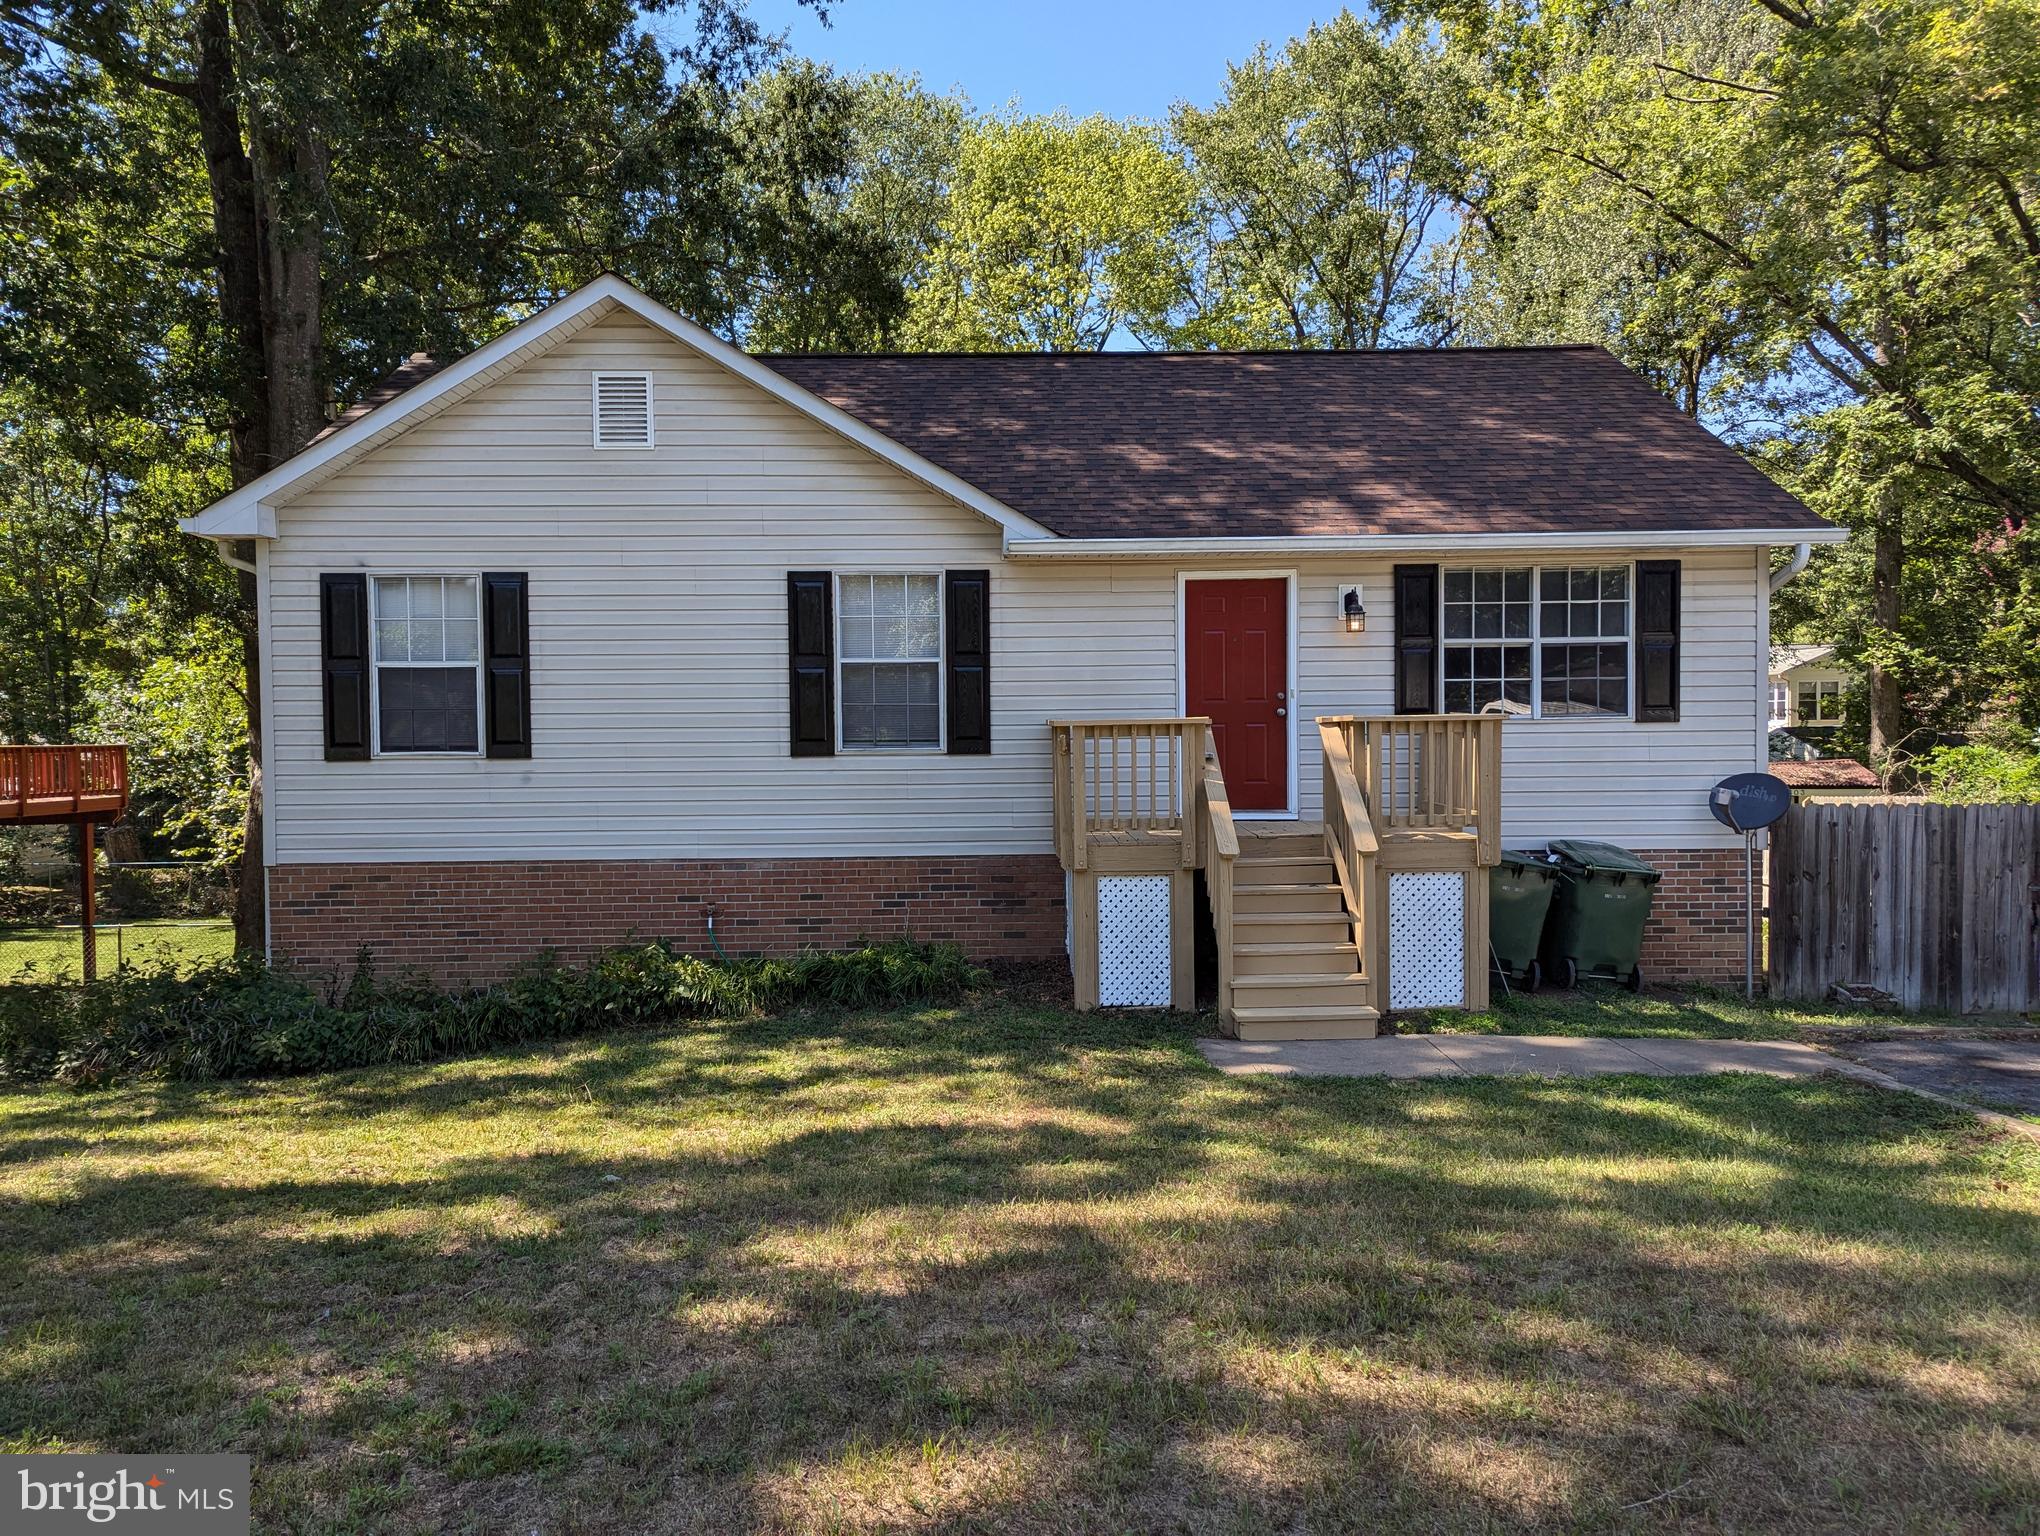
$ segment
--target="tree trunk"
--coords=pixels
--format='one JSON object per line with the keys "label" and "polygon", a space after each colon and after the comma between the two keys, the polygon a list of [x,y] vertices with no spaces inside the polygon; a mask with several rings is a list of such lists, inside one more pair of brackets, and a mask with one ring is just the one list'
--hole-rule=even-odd
{"label": "tree trunk", "polygon": [[[1876,521],[1873,528],[1872,617],[1874,627],[1883,637],[1897,638],[1902,615],[1902,584],[1904,545],[1897,494],[1887,486],[1878,492]],[[1890,783],[1894,776],[1903,772],[1905,758],[1910,756],[1900,680],[1888,667],[1873,660],[1868,670],[1869,716],[1869,752],[1876,770]]]}
{"label": "tree trunk", "polygon": [[[299,450],[321,426],[322,271],[328,154],[315,123],[274,124],[257,115],[245,118],[235,63],[235,26],[272,49],[287,30],[255,0],[209,0],[193,16],[197,68],[192,97],[205,154],[218,250],[220,316],[236,361],[228,400],[230,464],[235,485],[249,483]],[[264,783],[258,595],[254,576],[239,571],[236,620],[241,639],[249,746],[249,790],[234,912],[237,946],[261,951],[266,941],[266,870],[263,857]]]}
{"label": "tree trunk", "polygon": [[[227,398],[230,471],[236,487],[256,479],[271,463],[271,415],[268,404],[262,294],[262,239],[254,167],[244,146],[230,17],[224,0],[212,0],[193,14],[196,67],[192,99],[206,162],[217,247],[221,320],[235,359]],[[263,777],[257,595],[253,576],[237,572],[236,629],[240,637],[244,669],[243,692],[249,736],[249,789],[244,821],[244,845],[235,879],[234,923],[237,949],[260,952],[266,945],[266,876],[263,858]]]}

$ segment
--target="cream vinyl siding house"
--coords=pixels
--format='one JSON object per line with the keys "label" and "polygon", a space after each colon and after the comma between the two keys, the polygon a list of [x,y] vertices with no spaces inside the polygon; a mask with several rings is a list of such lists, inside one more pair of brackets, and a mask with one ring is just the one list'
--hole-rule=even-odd
{"label": "cream vinyl siding house", "polygon": [[[1737,846],[1705,808],[1711,784],[1764,763],[1770,533],[1715,526],[1632,535],[1612,529],[1333,538],[1132,539],[1074,537],[985,490],[945,462],[940,431],[915,449],[874,426],[852,390],[831,402],[605,278],[446,370],[421,358],[297,458],[185,524],[257,573],[265,705],[265,845],[275,946],[312,964],[366,943],[450,976],[481,975],[536,947],[580,953],[634,930],[696,943],[714,912],[762,948],[821,942],[890,925],[957,937],[983,953],[1061,948],[1069,851],[1056,815],[1057,747],[1049,722],[1197,718],[1186,593],[1214,582],[1279,590],[1285,634],[1269,631],[1289,776],[1260,818],[1292,838],[1324,818],[1321,717],[1394,715],[1398,648],[1438,617],[1396,614],[1399,570],[1607,568],[1625,596],[1621,713],[1505,718],[1498,727],[1499,843],[1511,847],[1582,835],[1707,858]],[[1641,719],[1639,560],[1674,566],[1669,718]],[[1339,601],[1353,587],[1365,601],[1358,633]],[[1076,454],[1058,492],[1083,500]]]}
{"label": "cream vinyl siding house", "polygon": [[[1179,711],[1178,572],[1224,573],[1227,563],[1001,562],[1000,530],[628,316],[611,316],[286,505],[262,564],[271,653],[268,851],[272,863],[734,856],[1040,853],[1050,848],[1047,720],[1069,715],[1170,715]],[[1768,653],[1755,551],[1682,551],[1685,685],[1680,721],[1516,719],[1503,732],[1505,842],[1591,835],[1638,845],[1741,846],[1706,812],[1705,791],[1723,776],[1763,766],[1759,681]],[[471,756],[325,763],[321,730],[319,576],[352,569],[378,575],[530,571],[533,757],[517,763]],[[901,749],[797,759],[786,754],[784,578],[789,570],[933,571],[993,566],[993,749],[989,759]],[[1391,712],[1392,560],[1316,559],[1281,566],[1296,577],[1298,815],[1320,814],[1315,714]],[[645,373],[653,379],[654,447],[630,454],[593,446],[588,381],[596,373]],[[1335,590],[1357,582],[1366,596],[1369,630],[1350,636],[1336,625]],[[1564,564],[1627,563],[1614,547],[1564,552]],[[1241,571],[1276,568],[1250,557],[1230,562]],[[1528,563],[1484,554],[1480,565]]]}

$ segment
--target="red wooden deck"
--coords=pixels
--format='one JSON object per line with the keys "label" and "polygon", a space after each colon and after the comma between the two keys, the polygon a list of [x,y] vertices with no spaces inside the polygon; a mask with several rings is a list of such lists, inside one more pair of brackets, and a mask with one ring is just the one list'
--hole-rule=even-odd
{"label": "red wooden deck", "polygon": [[0,825],[61,823],[111,819],[124,810],[128,802],[126,747],[118,745],[58,745],[54,746],[0,746]]}

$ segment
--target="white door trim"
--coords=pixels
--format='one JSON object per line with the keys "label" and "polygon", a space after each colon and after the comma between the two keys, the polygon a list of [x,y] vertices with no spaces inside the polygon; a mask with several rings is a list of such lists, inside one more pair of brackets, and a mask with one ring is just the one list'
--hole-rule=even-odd
{"label": "white door trim", "polygon": [[1298,572],[1295,567],[1260,569],[1181,569],[1177,570],[1174,657],[1176,680],[1176,707],[1179,715],[1187,715],[1187,583],[1191,580],[1244,580],[1281,578],[1286,581],[1287,651],[1285,659],[1288,733],[1286,807],[1278,810],[1234,811],[1235,820],[1296,820],[1298,815],[1298,766],[1300,735],[1299,686]]}

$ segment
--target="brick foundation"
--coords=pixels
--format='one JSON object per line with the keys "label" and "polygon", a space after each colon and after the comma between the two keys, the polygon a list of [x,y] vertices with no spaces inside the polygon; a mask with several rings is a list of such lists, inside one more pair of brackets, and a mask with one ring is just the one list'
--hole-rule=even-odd
{"label": "brick foundation", "polygon": [[1745,951],[1744,854],[1739,850],[1641,850],[1639,856],[1663,872],[1645,934],[1641,962],[1647,984],[1690,982],[1741,983],[1744,973]]}
{"label": "brick foundation", "polygon": [[499,978],[528,956],[549,949],[573,963],[632,936],[670,939],[680,950],[709,954],[706,907],[715,907],[717,936],[730,954],[844,947],[863,937],[956,941],[976,958],[1060,958],[1065,954],[1064,876],[1054,855],[939,858],[860,858],[805,861],[729,860],[644,860],[476,863],[279,865],[269,869],[269,923],[275,957],[317,971],[345,970],[365,944],[384,970],[419,970],[443,983],[479,983]]}
{"label": "brick foundation", "polygon": [[[1047,854],[944,859],[662,860],[276,866],[269,871],[271,940],[276,957],[318,971],[345,970],[365,944],[385,970],[417,969],[446,984],[497,980],[524,959],[548,948],[573,963],[632,936],[669,939],[686,952],[709,953],[705,907],[716,906],[718,936],[730,953],[787,953],[902,935],[957,942],[976,958],[1061,959],[1064,955],[1064,878],[1055,858]],[[1649,983],[1740,982],[1744,955],[1743,859],[1740,850],[1642,850],[1639,855],[1663,871],[1641,957]]]}

